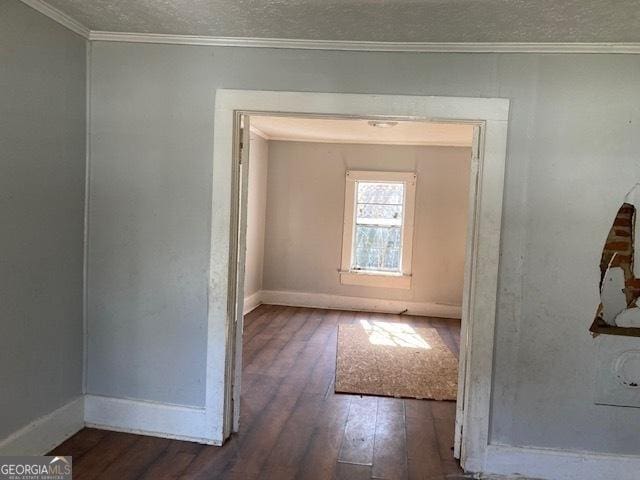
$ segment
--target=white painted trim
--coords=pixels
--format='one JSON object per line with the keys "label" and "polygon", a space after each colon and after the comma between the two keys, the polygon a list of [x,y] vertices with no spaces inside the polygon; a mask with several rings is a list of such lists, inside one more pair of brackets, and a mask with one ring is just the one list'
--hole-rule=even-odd
{"label": "white painted trim", "polygon": [[[229,296],[227,300],[230,317],[235,319],[235,324],[227,335],[234,336],[240,331],[240,338],[244,329],[244,296],[246,261],[246,242],[248,209],[248,185],[250,162],[251,137],[250,132],[251,116],[235,112],[233,162],[238,168],[233,169],[231,216],[233,223],[239,227],[231,230],[230,247],[230,257],[237,261],[230,261],[228,279],[236,278],[234,284],[229,284]],[[240,422],[239,408],[234,410],[233,405],[240,405],[243,344],[236,345],[235,351],[231,349],[226,351],[225,368],[226,366],[225,378],[234,375],[233,384],[239,387],[235,389],[223,389],[224,395],[223,403],[224,409],[234,411],[233,418],[225,417],[222,432],[222,438],[227,438],[233,431],[238,431]]]}
{"label": "white painted trim", "polygon": [[471,144],[463,142],[425,141],[398,141],[370,139],[355,140],[349,139],[337,139],[325,138],[321,139],[290,136],[278,135],[276,136],[268,136],[267,140],[272,141],[302,142],[307,143],[336,144],[378,145],[413,146],[451,147],[456,148],[471,148]]}
{"label": "white painted trim", "polygon": [[119,398],[90,395],[85,395],[85,420],[86,426],[109,430],[191,441],[206,444],[216,444],[211,438],[211,433],[206,426],[206,417],[204,408],[193,407]]}
{"label": "white painted trim", "polygon": [[399,313],[404,312],[409,315],[414,315],[434,317],[459,319],[461,314],[461,306],[432,303],[368,298],[364,297],[357,297],[289,291],[277,291],[263,290],[261,293],[262,303],[269,305],[279,305],[340,310],[386,313]]}
{"label": "white painted trim", "polygon": [[[229,112],[240,111],[253,115],[308,117],[315,118],[345,118],[408,121],[428,121],[440,123],[466,123],[475,124],[482,121],[506,122],[509,115],[509,98],[458,97],[340,93],[239,90],[227,89],[216,89],[215,111],[225,115],[227,127],[232,126],[233,120],[226,117]],[[474,111],[474,117],[483,120],[478,120],[468,117],[470,111]],[[344,103],[338,105],[331,104],[337,100]],[[230,133],[224,131],[224,139]],[[224,150],[232,148],[231,144]]]}
{"label": "white painted trim", "polygon": [[353,239],[355,235],[355,214],[356,196],[357,194],[355,176],[351,177],[347,170],[345,177],[345,191],[343,215],[343,225],[341,255],[341,272],[346,272],[350,271],[352,265],[353,249]]}
{"label": "white painted trim", "polygon": [[341,285],[355,285],[376,287],[404,289],[410,289],[412,277],[410,274],[406,275],[396,274],[378,273],[367,271],[339,271]]}
{"label": "white painted trim", "polygon": [[[346,170],[345,175],[345,195],[340,277],[342,283],[354,285],[362,285],[398,288],[410,288],[412,267],[412,256],[413,230],[417,176],[415,172],[364,171],[360,170]],[[368,272],[360,272],[352,270],[353,262],[353,246],[356,224],[357,185],[358,181],[369,182],[394,182],[403,183],[404,187],[402,228],[402,240],[401,276],[378,275]]]}
{"label": "white painted trim", "polygon": [[557,54],[561,53],[584,54],[640,54],[640,43],[613,43],[603,42],[583,43],[561,42],[387,42],[365,41],[266,38],[201,36],[195,35],[179,35],[98,31],[91,31],[89,37],[90,41],[99,41],[162,44],[263,48],[325,50],[389,52],[446,53],[544,53]]}
{"label": "white painted trim", "polygon": [[47,3],[41,0],[20,0],[24,3],[44,15],[79,35],[87,39],[90,39],[90,30],[85,26],[65,13],[51,6]]}
{"label": "white painted trim", "polygon": [[0,456],[13,455],[43,455],[76,433],[84,427],[84,397],[79,397],[52,412],[39,418],[0,441]]}
{"label": "white painted trim", "polygon": [[465,386],[467,375],[466,370],[467,366],[466,355],[469,348],[468,321],[471,317],[470,302],[472,295],[472,283],[474,267],[474,258],[473,253],[477,249],[478,233],[476,226],[478,187],[478,174],[482,138],[482,125],[475,125],[473,131],[473,137],[469,178],[467,221],[466,231],[465,254],[461,324],[460,338],[461,342],[459,354],[458,387],[456,402],[456,411],[454,433],[454,457],[460,459],[462,446],[462,430],[464,418]]}
{"label": "white painted trim", "polygon": [[457,97],[267,91],[248,91],[217,89],[215,104],[211,234],[207,342],[206,406],[215,439],[226,439],[223,426],[233,415],[239,404],[224,403],[228,391],[240,388],[238,377],[228,373],[228,368],[241,344],[243,336],[235,334],[236,318],[229,314],[229,304],[235,300],[236,277],[230,263],[238,260],[233,255],[234,248],[245,248],[243,235],[238,236],[238,245],[233,245],[239,226],[233,215],[233,205],[239,193],[233,193],[234,181],[240,168],[234,154],[234,118],[239,114],[285,114],[290,116],[343,117],[370,119],[462,122],[481,125],[484,133],[479,162],[477,193],[472,216],[473,228],[472,262],[466,262],[471,270],[470,288],[462,294],[469,297],[469,314],[461,320],[470,324],[462,343],[470,350],[465,359],[464,406],[463,416],[464,434],[462,440],[461,461],[466,469],[483,468],[489,438],[494,336],[501,226],[509,108],[509,99]]}
{"label": "white painted trim", "polygon": [[320,50],[389,52],[446,53],[546,53],[557,54],[561,53],[584,54],[640,54],[640,43],[600,42],[585,43],[563,42],[399,42],[301,39],[211,36],[150,33],[119,32],[91,30],[80,22],[58,9],[41,0],[20,0],[24,3],[76,33],[91,41],[210,46],[223,47],[237,47]]}
{"label": "white painted trim", "polygon": [[460,461],[465,470],[474,471],[479,465],[483,465],[489,440],[495,331],[496,306],[498,291],[498,270],[500,254],[500,244],[507,137],[507,121],[488,120],[479,127],[480,138],[476,179],[471,179],[471,189],[476,191],[473,206],[470,210],[467,246],[471,253],[465,258],[465,268],[470,277],[463,293],[463,304],[468,307],[462,312],[461,347],[465,352],[461,359],[465,375],[463,384],[462,437],[460,444]]}
{"label": "white painted trim", "polygon": [[550,480],[601,480],[605,479],[626,480],[637,480],[640,469],[640,456],[633,456],[606,454],[526,447],[513,447],[493,444],[488,446],[485,466],[483,471],[490,474],[505,475]]}
{"label": "white painted trim", "polygon": [[251,295],[244,297],[244,303],[243,314],[246,315],[255,309],[262,304],[262,291],[257,291]]}
{"label": "white painted trim", "polygon": [[415,172],[380,171],[347,170],[346,175],[349,179],[356,181],[389,182],[399,182],[410,183],[415,182],[417,176]]}

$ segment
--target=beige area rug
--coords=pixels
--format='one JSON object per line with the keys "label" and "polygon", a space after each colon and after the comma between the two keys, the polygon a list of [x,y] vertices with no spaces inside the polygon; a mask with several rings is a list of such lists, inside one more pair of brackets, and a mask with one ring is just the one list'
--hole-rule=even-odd
{"label": "beige area rug", "polygon": [[335,391],[341,393],[369,394],[396,397],[441,400],[455,400],[457,393],[457,378],[458,360],[442,339],[436,329],[429,327],[415,327],[402,323],[394,323],[378,321],[363,321],[358,324],[339,324],[338,336]]}

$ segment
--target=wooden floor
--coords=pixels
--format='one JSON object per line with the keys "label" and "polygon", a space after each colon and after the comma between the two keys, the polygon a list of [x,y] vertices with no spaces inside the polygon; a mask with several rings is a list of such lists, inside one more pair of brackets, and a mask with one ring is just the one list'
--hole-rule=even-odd
{"label": "wooden floor", "polygon": [[223,447],[205,446],[186,442],[86,428],[55,449],[52,454],[73,456],[74,480],[91,479],[147,479],[151,480],[182,479],[345,479],[354,480],[374,478],[395,480],[406,479],[448,480],[462,477],[462,471],[452,455],[455,403],[335,394],[333,388],[335,365],[337,324],[372,319],[434,326],[457,355],[459,342],[459,321],[418,317],[333,311],[264,305],[245,317],[240,433],[234,435]]}

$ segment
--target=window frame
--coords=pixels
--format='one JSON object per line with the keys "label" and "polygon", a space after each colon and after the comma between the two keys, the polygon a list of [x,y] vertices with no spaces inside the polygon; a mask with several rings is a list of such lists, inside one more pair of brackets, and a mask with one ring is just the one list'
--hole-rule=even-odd
{"label": "window frame", "polygon": [[[397,172],[375,171],[347,170],[345,176],[345,201],[340,279],[341,284],[393,288],[410,289],[412,276],[412,248],[414,227],[415,195],[417,176],[416,172]],[[356,199],[358,182],[389,183],[404,183],[403,215],[401,233],[401,271],[397,273],[384,271],[356,270],[352,268],[353,260],[353,244],[355,236],[356,218]]]}

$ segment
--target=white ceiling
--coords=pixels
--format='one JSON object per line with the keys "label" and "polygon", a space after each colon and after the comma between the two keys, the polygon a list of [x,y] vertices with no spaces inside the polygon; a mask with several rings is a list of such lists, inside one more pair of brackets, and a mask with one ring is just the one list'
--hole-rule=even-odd
{"label": "white ceiling", "polygon": [[473,126],[466,124],[454,124],[423,122],[399,122],[395,126],[388,128],[371,127],[366,120],[310,118],[251,116],[251,126],[255,132],[270,140],[304,141],[308,142],[339,143],[390,144],[453,146],[470,147],[473,139]]}
{"label": "white ceiling", "polygon": [[60,10],[92,30],[122,32],[196,35],[200,36],[403,42],[640,42],[640,8],[637,0],[45,0],[48,4]]}

